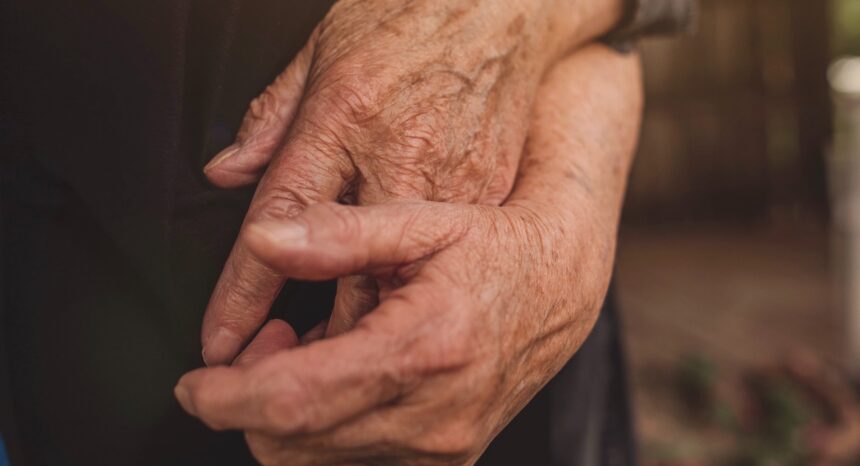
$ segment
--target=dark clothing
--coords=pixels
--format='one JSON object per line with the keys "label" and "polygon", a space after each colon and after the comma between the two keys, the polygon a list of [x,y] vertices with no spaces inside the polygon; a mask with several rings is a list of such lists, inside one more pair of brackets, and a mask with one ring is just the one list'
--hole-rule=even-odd
{"label": "dark clothing", "polygon": [[[253,189],[226,191],[208,186],[200,169],[215,153],[230,142],[247,105],[290,61],[333,2],[286,0],[86,0],[8,0],[0,5],[0,129],[2,133],[2,210],[0,288],[0,430],[16,466],[254,465],[239,433],[214,433],[181,411],[171,392],[181,374],[201,365],[198,336],[202,312],[244,215]],[[492,445],[482,464],[628,465],[634,462],[616,321],[610,304],[583,349]],[[272,312],[306,331],[331,309],[333,284],[289,284]]]}
{"label": "dark clothing", "polygon": [[608,35],[614,40],[621,41],[635,39],[647,35],[658,35],[673,34],[683,31],[689,31],[695,27],[697,19],[698,5],[697,0],[624,0],[626,4],[625,12],[621,22],[616,29]]}

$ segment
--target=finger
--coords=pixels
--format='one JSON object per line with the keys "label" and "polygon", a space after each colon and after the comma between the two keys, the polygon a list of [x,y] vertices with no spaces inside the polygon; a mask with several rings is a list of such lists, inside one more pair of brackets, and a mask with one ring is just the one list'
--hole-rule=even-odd
{"label": "finger", "polygon": [[306,345],[312,343],[325,337],[326,335],[326,329],[328,325],[328,321],[323,321],[318,324],[301,336],[300,341],[301,345]]}
{"label": "finger", "polygon": [[[427,362],[442,356],[416,354],[418,343],[429,331],[427,320],[417,316],[439,315],[438,309],[458,302],[443,296],[431,296],[419,284],[404,287],[400,297],[385,302],[356,328],[338,337],[320,340],[312,344],[277,353],[249,367],[220,367],[199,369],[183,376],[174,392],[185,410],[215,429],[257,430],[280,435],[291,435],[318,432],[348,420],[382,404],[388,403],[413,389],[419,375],[429,370],[445,370]],[[422,366],[415,368],[416,361],[422,361]]]}
{"label": "finger", "polygon": [[311,206],[302,215],[290,220],[261,222],[248,225],[246,237],[250,250],[262,261],[291,277],[302,279],[319,280],[361,273],[377,274],[391,268],[427,257],[444,248],[465,234],[471,220],[472,208],[459,205],[424,202],[411,202],[359,207],[328,203]]}
{"label": "finger", "polygon": [[[313,124],[296,121],[284,147],[272,162],[259,186],[246,217],[246,224],[265,219],[282,219],[295,216],[310,204],[336,200],[347,186],[347,180],[352,178],[351,165],[339,146],[320,142],[321,134],[310,130]],[[263,263],[247,248],[248,235],[247,228],[243,228],[212,295],[204,318],[202,331],[203,355],[207,365],[229,363],[262,323],[284,282],[284,275]],[[313,119],[314,115],[308,114],[307,119]],[[306,116],[298,116],[300,121]]]}
{"label": "finger", "polygon": [[332,313],[325,333],[327,337],[333,337],[351,329],[355,326],[359,319],[377,306],[379,293],[377,282],[374,278],[364,275],[354,275],[339,279]]}
{"label": "finger", "polygon": [[293,328],[285,321],[278,319],[273,319],[266,323],[248,346],[236,359],[234,365],[249,365],[263,358],[279,351],[294,347],[299,344],[299,340]]}
{"label": "finger", "polygon": [[256,182],[278,148],[283,142],[303,95],[308,73],[312,59],[315,40],[313,35],[307,44],[280,75],[266,88],[264,92],[252,101],[239,129],[235,142],[216,155],[204,168],[204,172],[209,180],[215,185],[224,188],[238,187]]}

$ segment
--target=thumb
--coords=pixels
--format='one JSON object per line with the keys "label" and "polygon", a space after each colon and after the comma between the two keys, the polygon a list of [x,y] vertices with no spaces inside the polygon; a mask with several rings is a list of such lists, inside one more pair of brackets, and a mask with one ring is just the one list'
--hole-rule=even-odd
{"label": "thumb", "polygon": [[263,93],[254,99],[245,115],[234,143],[221,151],[204,168],[204,172],[210,182],[219,187],[226,188],[240,187],[257,181],[282,142],[296,113],[303,94],[313,54],[316,31],[307,44],[280,75],[267,87]]}
{"label": "thumb", "polygon": [[475,210],[472,206],[425,202],[409,202],[369,206],[348,206],[332,203],[316,204],[311,206],[300,215],[289,220],[254,223],[248,226],[246,238],[250,251],[265,263],[292,278],[311,280],[321,280],[355,274],[383,275],[394,271],[403,272],[398,266],[407,265],[432,255],[456,241],[465,234]]}

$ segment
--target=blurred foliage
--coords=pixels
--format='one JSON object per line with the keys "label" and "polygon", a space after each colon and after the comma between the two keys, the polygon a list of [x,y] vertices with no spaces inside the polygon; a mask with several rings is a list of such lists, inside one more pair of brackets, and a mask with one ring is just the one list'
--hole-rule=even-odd
{"label": "blurred foliage", "polygon": [[682,356],[675,373],[677,398],[684,410],[686,419],[706,437],[715,436],[730,439],[729,446],[716,461],[695,461],[695,448],[690,448],[676,442],[656,445],[647,445],[645,452],[651,466],[725,465],[736,466],[802,466],[813,464],[806,431],[820,416],[813,400],[804,395],[796,381],[781,371],[769,369],[748,371],[740,387],[741,398],[732,400],[720,386],[724,381],[717,364],[705,354],[692,353]]}
{"label": "blurred foliage", "polygon": [[701,353],[683,355],[678,370],[678,390],[682,401],[689,413],[697,415],[700,421],[711,421],[715,414],[715,386],[718,375],[718,371],[714,361]]}
{"label": "blurred foliage", "polygon": [[837,55],[860,55],[860,0],[834,0],[832,12],[833,16],[835,37],[834,39],[835,51]]}
{"label": "blurred foliage", "polygon": [[738,448],[728,463],[739,466],[766,466],[770,465],[799,466],[810,464],[809,451],[801,435],[804,427],[811,417],[809,401],[804,399],[786,378],[770,376],[755,376],[748,382],[748,389],[756,411],[755,418],[749,427],[738,432],[737,442]]}

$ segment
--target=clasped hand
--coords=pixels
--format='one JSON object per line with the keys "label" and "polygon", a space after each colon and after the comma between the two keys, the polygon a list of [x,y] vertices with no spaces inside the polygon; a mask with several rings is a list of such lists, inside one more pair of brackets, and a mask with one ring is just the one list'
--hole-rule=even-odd
{"label": "clasped hand", "polygon": [[538,92],[519,173],[512,192],[501,206],[406,200],[361,207],[317,202],[295,216],[256,218],[245,225],[241,234],[246,256],[283,277],[316,280],[361,275],[373,281],[377,299],[367,314],[325,338],[301,342],[289,325],[277,319],[267,322],[231,365],[199,369],[182,377],[175,392],[184,409],[215,429],[243,429],[254,456],[265,465],[364,464],[473,464],[491,440],[563,365],[584,341],[596,318],[609,282],[623,188],[638,129],[641,100],[637,60],[594,45],[564,60],[549,73]]}
{"label": "clasped hand", "polygon": [[[260,181],[245,223],[291,218],[311,204],[336,201],[367,206],[394,200],[421,200],[498,205],[509,195],[520,161],[535,96],[542,77],[567,49],[608,29],[620,15],[620,0],[412,0],[339,0],[286,70],[252,103],[234,144],[224,150],[204,169],[209,179],[220,187],[233,187]],[[201,335],[205,360],[209,365],[230,363],[262,324],[287,276],[257,258],[241,233],[226,264],[207,308]],[[376,280],[359,274],[339,279],[334,308],[325,333],[331,337],[344,331],[377,304]]]}

